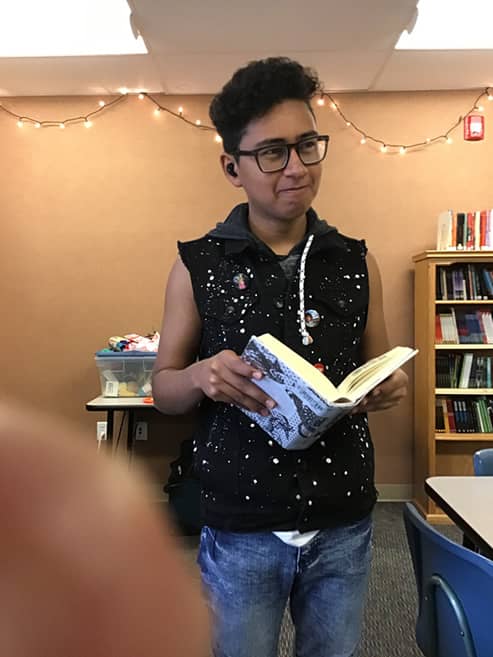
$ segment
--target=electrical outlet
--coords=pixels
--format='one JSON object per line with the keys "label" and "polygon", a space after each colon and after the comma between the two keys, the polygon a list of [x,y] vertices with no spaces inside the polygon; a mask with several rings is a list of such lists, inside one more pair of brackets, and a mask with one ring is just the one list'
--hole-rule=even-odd
{"label": "electrical outlet", "polygon": [[136,423],[135,428],[135,440],[140,440],[144,441],[148,439],[148,426],[147,422],[143,421],[140,421]]}
{"label": "electrical outlet", "polygon": [[98,442],[102,440],[107,440],[107,422],[105,421],[98,421],[97,424],[97,438]]}

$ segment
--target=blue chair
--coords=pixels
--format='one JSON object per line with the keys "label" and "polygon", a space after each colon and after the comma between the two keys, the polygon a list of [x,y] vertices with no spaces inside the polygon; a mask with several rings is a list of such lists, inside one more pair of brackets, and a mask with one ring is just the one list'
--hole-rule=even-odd
{"label": "blue chair", "polygon": [[474,453],[473,458],[474,472],[476,476],[493,476],[493,448],[487,448],[479,450]]}
{"label": "blue chair", "polygon": [[406,503],[404,511],[404,518],[408,541],[412,558],[418,593],[418,615],[416,627],[417,643],[425,657],[493,657],[493,562],[451,541],[431,527],[410,503]]}

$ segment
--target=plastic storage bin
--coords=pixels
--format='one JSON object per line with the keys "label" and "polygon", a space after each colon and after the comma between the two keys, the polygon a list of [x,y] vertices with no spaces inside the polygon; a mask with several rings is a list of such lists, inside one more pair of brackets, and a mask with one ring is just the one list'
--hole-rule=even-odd
{"label": "plastic storage bin", "polygon": [[143,397],[152,396],[152,390],[151,383],[152,371],[156,357],[155,353],[131,351],[127,352],[113,352],[104,350],[96,353],[95,360],[99,373],[101,388],[101,394],[105,397]]}

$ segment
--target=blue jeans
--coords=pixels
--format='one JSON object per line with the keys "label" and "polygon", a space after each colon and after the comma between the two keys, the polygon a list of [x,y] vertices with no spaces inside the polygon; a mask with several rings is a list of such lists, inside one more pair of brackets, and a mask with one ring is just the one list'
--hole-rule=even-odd
{"label": "blue jeans", "polygon": [[251,533],[238,533],[216,530],[206,526],[202,529],[198,559],[207,596],[214,615],[214,657],[276,657],[281,623],[288,600],[296,634],[296,657],[352,657],[356,654],[361,632],[364,603],[366,595],[371,552],[372,520],[369,516],[352,524],[320,531],[307,545],[298,548],[285,544],[271,532]]}

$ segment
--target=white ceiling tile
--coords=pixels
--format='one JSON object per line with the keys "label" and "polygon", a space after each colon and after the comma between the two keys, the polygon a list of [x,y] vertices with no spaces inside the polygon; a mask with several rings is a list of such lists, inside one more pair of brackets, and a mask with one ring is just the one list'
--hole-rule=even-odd
{"label": "white ceiling tile", "polygon": [[158,89],[161,84],[158,72],[153,60],[149,55],[125,55],[127,56],[30,58],[0,59],[1,96],[46,95],[80,95],[116,93],[120,87],[125,86],[131,89]]}
{"label": "white ceiling tile", "polygon": [[149,48],[158,53],[232,52],[250,50],[269,51],[292,50],[351,49],[355,47],[375,50],[392,48],[415,11],[416,0],[306,0],[300,4],[299,0],[252,0],[242,3],[225,0],[186,0],[170,3],[159,3],[154,0],[132,0],[135,7],[134,23],[139,26]]}
{"label": "white ceiling tile", "polygon": [[482,88],[493,85],[493,50],[477,51],[434,51],[393,51],[372,89],[377,91],[382,90],[428,90]]}
{"label": "white ceiling tile", "polygon": [[[168,55],[158,59],[163,85],[167,92],[173,94],[207,94],[216,93],[238,68],[255,58],[280,54],[275,51],[266,52],[256,51],[257,52],[231,53],[226,57],[217,53],[199,54]],[[315,68],[327,91],[366,90],[373,80],[376,71],[380,70],[386,59],[386,53],[368,53],[363,51],[310,52],[286,51],[282,53],[299,61],[304,65]]]}
{"label": "white ceiling tile", "polygon": [[306,0],[300,5],[299,0],[250,0],[242,4],[225,0],[128,0],[133,12],[133,25],[139,29],[149,49],[149,55],[60,58],[0,59],[0,96],[29,95],[71,95],[116,93],[123,85],[132,90],[144,89],[155,93],[182,94],[212,94],[218,91],[236,69],[251,60],[274,55],[286,55],[316,69],[327,91],[374,91],[479,88],[493,84],[493,51],[416,51],[412,52],[394,51],[393,46],[414,15],[417,0]]}

